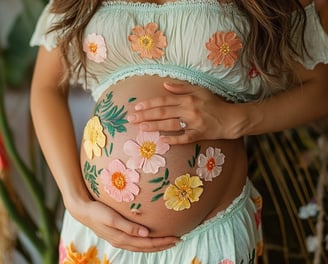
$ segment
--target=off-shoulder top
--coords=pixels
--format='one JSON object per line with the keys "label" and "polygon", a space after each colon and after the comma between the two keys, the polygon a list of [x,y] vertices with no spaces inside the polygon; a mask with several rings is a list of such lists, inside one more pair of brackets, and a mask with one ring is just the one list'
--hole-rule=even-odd
{"label": "off-shoulder top", "polygon": [[[204,87],[232,101],[249,101],[257,98],[263,81],[254,67],[241,62],[241,51],[246,36],[250,29],[246,19],[233,4],[221,4],[214,0],[178,0],[162,4],[129,2],[125,1],[105,1],[92,18],[85,30],[83,44],[87,57],[87,83],[83,83],[84,87],[90,90],[95,100],[111,85],[130,76],[147,74],[171,77]],[[328,63],[328,37],[321,25],[313,3],[305,8],[307,19],[305,35],[306,46],[309,54],[301,58],[295,58],[307,68],[311,69],[320,62]],[[43,45],[49,50],[56,47],[60,32],[46,33],[50,26],[61,18],[60,16],[49,12],[51,1],[43,11],[31,40],[31,45]]]}

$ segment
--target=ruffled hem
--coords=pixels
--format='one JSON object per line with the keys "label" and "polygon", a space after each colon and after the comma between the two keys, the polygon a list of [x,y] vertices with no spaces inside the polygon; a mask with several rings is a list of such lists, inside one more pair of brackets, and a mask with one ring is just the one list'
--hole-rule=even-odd
{"label": "ruffled hem", "polygon": [[321,63],[328,64],[328,35],[321,24],[320,19],[315,9],[315,5],[314,2],[305,8],[305,10],[307,17],[307,21],[305,31],[305,43],[308,54],[304,54],[304,58],[297,58],[297,61],[302,64],[305,68],[309,69],[313,69],[317,64]]}

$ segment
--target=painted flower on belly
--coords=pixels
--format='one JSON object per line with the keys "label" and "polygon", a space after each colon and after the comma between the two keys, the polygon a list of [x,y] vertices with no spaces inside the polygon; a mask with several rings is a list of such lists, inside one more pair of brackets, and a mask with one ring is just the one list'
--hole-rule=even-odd
{"label": "painted flower on belly", "polygon": [[88,59],[89,59],[96,62],[96,63],[100,63],[104,61],[107,57],[107,51],[106,44],[104,38],[100,35],[95,34],[97,33],[92,33],[87,36],[84,40],[83,45],[83,50],[86,54]]}
{"label": "painted flower on belly", "polygon": [[132,169],[127,169],[123,163],[117,159],[110,162],[107,169],[103,169],[100,176],[105,190],[112,198],[118,202],[129,202],[134,200],[136,195],[139,193],[139,188],[137,184],[135,184],[139,182],[139,173]]}
{"label": "painted flower on belly", "polygon": [[95,116],[94,115],[87,123],[85,129],[84,127],[83,140],[83,146],[86,154],[89,159],[93,159],[94,156],[100,157],[102,153],[102,148],[105,146],[106,142],[106,137],[104,133],[103,132],[103,128],[100,122],[99,117]]}
{"label": "painted flower on belly", "polygon": [[212,181],[215,177],[219,176],[222,170],[222,166],[224,163],[225,156],[222,152],[221,154],[221,149],[217,148],[209,147],[206,151],[206,157],[204,154],[200,154],[198,158],[198,167],[200,168],[197,168],[196,172],[198,176],[206,181]]}
{"label": "painted flower on belly", "polygon": [[140,131],[135,141],[129,139],[124,145],[124,152],[130,157],[127,163],[127,167],[133,169],[141,169],[146,173],[157,173],[160,167],[164,167],[166,163],[165,159],[162,155],[166,153],[169,149],[169,145],[160,141],[160,132],[144,132]]}
{"label": "painted flower on belly", "polygon": [[138,52],[141,58],[156,59],[161,58],[164,54],[163,48],[165,48],[167,44],[166,42],[166,38],[161,31],[157,31],[158,25],[155,23],[149,23],[144,27],[138,25],[132,29],[133,34],[129,35],[128,39],[131,43],[131,49],[136,52]]}
{"label": "painted flower on belly", "polygon": [[201,180],[198,176],[190,176],[190,174],[185,174],[175,179],[175,185],[170,184],[165,191],[164,196],[165,204],[168,209],[172,209],[176,211],[181,211],[185,209],[189,209],[192,203],[199,201],[199,198],[203,192],[203,188],[201,187],[203,184]]}
{"label": "painted flower on belly", "polygon": [[224,64],[224,67],[227,68],[232,67],[237,59],[239,50],[242,48],[242,43],[235,32],[230,31],[230,32],[215,32],[206,44],[206,47],[210,52],[207,58],[212,61],[214,65],[219,65]]}

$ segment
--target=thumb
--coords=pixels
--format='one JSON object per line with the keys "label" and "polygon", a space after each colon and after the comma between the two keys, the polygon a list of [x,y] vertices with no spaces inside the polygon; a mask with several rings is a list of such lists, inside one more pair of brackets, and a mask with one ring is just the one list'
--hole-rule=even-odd
{"label": "thumb", "polygon": [[192,86],[184,84],[179,83],[165,82],[164,81],[164,85],[163,83],[165,89],[174,94],[187,94],[192,92],[193,91]]}

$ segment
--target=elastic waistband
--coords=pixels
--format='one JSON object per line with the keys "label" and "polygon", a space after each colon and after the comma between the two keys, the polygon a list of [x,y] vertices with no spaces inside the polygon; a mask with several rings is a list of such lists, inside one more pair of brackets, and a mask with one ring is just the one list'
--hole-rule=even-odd
{"label": "elastic waistband", "polygon": [[227,208],[219,212],[213,217],[207,220],[188,233],[184,234],[181,238],[182,240],[186,240],[190,239],[201,232],[203,232],[207,230],[212,228],[214,224],[215,225],[221,224],[229,219],[233,216],[244,207],[245,204],[249,197],[250,197],[251,189],[253,186],[250,180],[248,178],[239,196],[237,196]]}
{"label": "elastic waistband", "polygon": [[234,101],[248,101],[250,95],[245,96],[243,92],[235,89],[221,80],[203,72],[180,66],[174,65],[146,64],[141,64],[139,65],[129,66],[112,73],[95,88],[92,94],[96,102],[98,99],[107,88],[112,85],[119,81],[132,76],[141,76],[146,74],[151,75],[158,75],[162,77],[169,77],[190,82],[192,84],[201,86],[206,88],[217,94],[222,96],[229,100]]}

